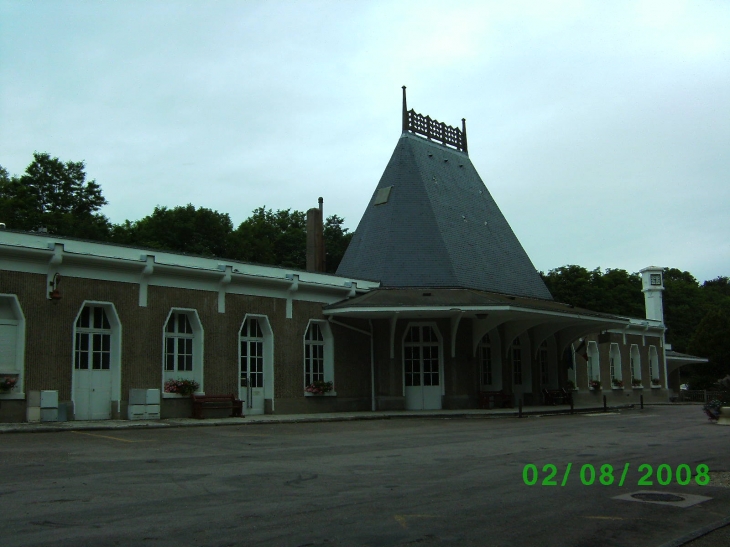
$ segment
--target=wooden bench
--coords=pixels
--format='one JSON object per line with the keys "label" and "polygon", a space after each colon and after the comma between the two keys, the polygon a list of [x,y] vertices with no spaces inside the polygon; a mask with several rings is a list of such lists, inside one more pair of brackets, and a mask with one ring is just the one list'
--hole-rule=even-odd
{"label": "wooden bench", "polygon": [[512,396],[505,394],[503,390],[497,391],[479,391],[479,408],[484,409],[496,408],[499,403],[499,408],[504,408],[508,406],[512,406]]}
{"label": "wooden bench", "polygon": [[203,419],[203,409],[232,409],[231,417],[243,417],[242,401],[233,394],[223,395],[198,395],[192,394],[193,419]]}
{"label": "wooden bench", "polygon": [[572,399],[572,393],[567,391],[563,388],[555,390],[550,390],[546,388],[542,390],[544,402],[545,405],[570,404]]}

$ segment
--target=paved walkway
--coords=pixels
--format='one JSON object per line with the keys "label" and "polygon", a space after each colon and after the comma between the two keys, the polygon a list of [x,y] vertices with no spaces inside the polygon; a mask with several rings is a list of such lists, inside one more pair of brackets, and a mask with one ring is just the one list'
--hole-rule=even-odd
{"label": "paved walkway", "polygon": [[[103,430],[153,428],[226,426],[280,423],[299,423],[416,418],[438,419],[463,418],[484,419],[515,418],[519,415],[517,409],[496,409],[486,410],[470,409],[465,410],[409,411],[389,411],[333,413],[247,416],[243,418],[211,418],[200,420],[189,418],[166,419],[150,421],[142,420],[137,421],[123,420],[51,422],[37,423],[0,423],[0,433],[43,432],[55,432],[89,430]],[[730,545],[730,519],[722,519],[714,524],[662,545],[661,547],[713,547],[717,545]],[[569,407],[564,406],[531,406],[523,409],[523,416],[567,415],[571,412]],[[597,413],[605,411],[603,406],[575,406],[574,413]],[[609,413],[634,408],[638,409],[638,405],[625,404],[606,407]]]}
{"label": "paved walkway", "polygon": [[[0,433],[77,431],[82,430],[103,430],[139,428],[202,427],[211,426],[244,425],[279,423],[299,423],[386,419],[399,418],[428,418],[435,419],[458,418],[513,418],[518,416],[518,410],[510,408],[483,410],[477,409],[459,410],[413,411],[368,411],[337,413],[300,414],[282,415],[253,415],[242,418],[208,418],[200,420],[189,418],[180,418],[156,420],[116,420],[27,423],[0,423]],[[570,407],[563,405],[558,406],[532,406],[523,408],[523,416],[570,414]],[[578,413],[603,412],[603,406],[575,406],[574,411]],[[608,406],[609,411],[631,408],[635,405],[624,405]]]}

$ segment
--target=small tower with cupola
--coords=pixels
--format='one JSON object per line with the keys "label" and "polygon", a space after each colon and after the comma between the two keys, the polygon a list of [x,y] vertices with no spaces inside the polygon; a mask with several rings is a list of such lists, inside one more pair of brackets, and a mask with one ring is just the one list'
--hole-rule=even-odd
{"label": "small tower with cupola", "polygon": [[654,266],[650,266],[640,270],[642,281],[642,291],[645,297],[646,318],[650,320],[658,321],[663,324],[664,320],[663,313],[663,298],[662,291],[664,290],[663,279],[663,268]]}

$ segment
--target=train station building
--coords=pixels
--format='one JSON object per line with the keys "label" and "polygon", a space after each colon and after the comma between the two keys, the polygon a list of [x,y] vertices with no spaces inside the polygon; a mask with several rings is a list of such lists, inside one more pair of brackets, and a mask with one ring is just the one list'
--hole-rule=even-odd
{"label": "train station building", "polygon": [[651,267],[641,270],[648,317],[629,318],[576,308],[554,300],[470,160],[465,126],[451,127],[408,109],[403,89],[402,132],[336,274],[321,273],[321,214],[309,223],[311,266],[305,271],[71,239],[43,233],[0,230],[0,378],[11,378],[14,387],[0,392],[0,421],[27,420],[30,391],[57,390],[60,419],[102,420],[128,417],[130,389],[159,389],[161,418],[190,416],[190,396],[165,390],[171,381],[190,380],[201,394],[235,394],[244,401],[246,414],[271,413],[278,414],[370,410],[478,408],[481,393],[501,392],[507,404],[543,404],[542,391],[570,387],[576,402],[590,402],[605,394],[610,403],[669,399],[662,305],[662,268]]}

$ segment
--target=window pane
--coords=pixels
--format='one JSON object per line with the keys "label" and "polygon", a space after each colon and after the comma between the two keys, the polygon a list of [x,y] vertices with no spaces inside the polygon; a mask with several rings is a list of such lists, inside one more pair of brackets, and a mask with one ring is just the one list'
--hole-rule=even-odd
{"label": "window pane", "polygon": [[82,351],[78,352],[79,358],[79,369],[86,370],[88,369],[88,356],[89,356],[88,352]]}
{"label": "window pane", "polygon": [[110,368],[110,353],[105,352],[100,355],[102,355],[102,359],[101,368],[104,370],[109,370]]}
{"label": "window pane", "polygon": [[167,353],[166,356],[166,361],[165,370],[168,371],[174,371],[175,369],[175,361],[174,354],[172,353]]}
{"label": "window pane", "polygon": [[101,329],[103,324],[103,309],[100,307],[93,307],[93,328],[97,329]]}
{"label": "window pane", "polygon": [[93,334],[93,351],[97,352],[102,350],[102,336],[104,335],[98,334]]}
{"label": "window pane", "polygon": [[170,337],[166,337],[166,353],[170,354],[174,354],[175,342],[175,338]]}
{"label": "window pane", "polygon": [[93,359],[92,361],[93,365],[93,370],[97,370],[101,369],[101,354],[96,352],[92,353]]}
{"label": "window pane", "polygon": [[193,369],[193,360],[192,355],[186,355],[185,358],[185,370],[188,371],[192,371]]}
{"label": "window pane", "polygon": [[174,328],[176,316],[176,314],[172,313],[169,318],[165,328],[166,332],[170,333],[174,333]]}
{"label": "window pane", "polygon": [[176,314],[177,318],[177,332],[180,333],[186,333],[186,324],[187,316],[181,313],[180,314]]}
{"label": "window pane", "polygon": [[247,351],[248,343],[244,341],[240,342],[241,354],[242,359],[246,357],[247,355]]}
{"label": "window pane", "polygon": [[89,307],[85,306],[82,311],[77,322],[77,327],[85,328],[89,328]]}
{"label": "window pane", "polygon": [[108,330],[112,329],[111,328],[107,315],[104,309],[102,307],[102,328]]}

